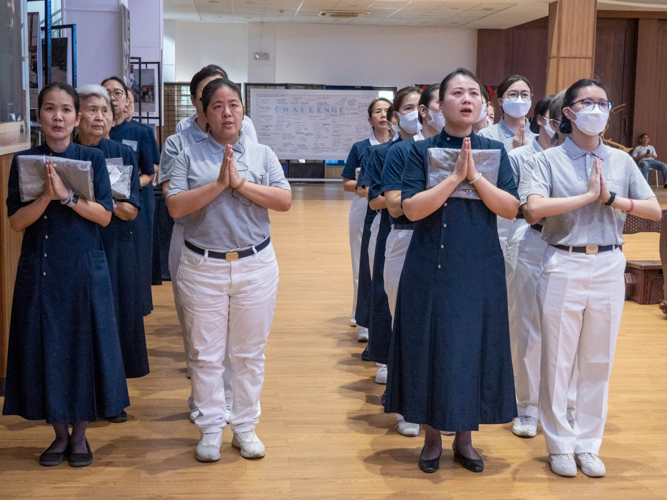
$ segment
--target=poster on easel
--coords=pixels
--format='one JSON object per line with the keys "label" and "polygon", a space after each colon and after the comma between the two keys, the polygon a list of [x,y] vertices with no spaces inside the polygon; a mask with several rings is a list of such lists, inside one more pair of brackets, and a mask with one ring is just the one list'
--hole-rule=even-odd
{"label": "poster on easel", "polygon": [[42,43],[41,39],[40,16],[38,12],[28,13],[29,38],[28,54],[29,52],[29,89],[30,109],[37,109],[38,97],[43,85],[42,58],[42,50],[40,50]]}
{"label": "poster on easel", "polygon": [[130,86],[134,95],[135,101],[135,115],[139,115],[139,103],[141,103],[141,114],[150,113],[155,113],[157,110],[156,104],[157,100],[156,94],[157,90],[157,77],[155,68],[143,68],[139,69],[136,65],[131,65]]}

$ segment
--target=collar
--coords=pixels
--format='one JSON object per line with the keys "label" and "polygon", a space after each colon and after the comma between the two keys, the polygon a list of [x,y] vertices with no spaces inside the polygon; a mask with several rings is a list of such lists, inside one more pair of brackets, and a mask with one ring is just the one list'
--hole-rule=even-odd
{"label": "collar", "polygon": [[422,133],[421,128],[420,130],[413,138],[415,142],[420,141],[425,139]]}
{"label": "collar", "polygon": [[[438,136],[443,143],[448,147],[455,148],[462,148],[462,143],[464,138],[452,136],[447,133],[443,127],[442,132]],[[471,147],[475,147],[477,136],[473,131],[471,134],[467,136],[471,139]]]}
{"label": "collar", "polygon": [[40,146],[41,152],[44,156],[54,156],[67,157],[72,154],[75,147],[76,147],[74,142],[70,141],[65,151],[60,153],[53,151],[48,145],[46,141]]}
{"label": "collar", "polygon": [[539,145],[538,139],[539,135],[535,135],[532,139],[532,148],[536,154],[537,153],[544,151],[544,150],[540,144]]}
{"label": "collar", "polygon": [[193,120],[190,126],[185,129],[191,134],[195,142],[200,142],[207,138],[208,134],[200,129],[196,122]]}
{"label": "collar", "polygon": [[[579,148],[568,136],[565,141],[562,145],[563,148],[570,158],[574,160],[578,159],[590,153]],[[603,160],[609,157],[610,152],[610,148],[603,143],[602,139],[600,139],[600,144],[594,151],[590,152],[595,156]]]}
{"label": "collar", "polygon": [[502,119],[498,122],[498,127],[507,138],[512,137],[516,135],[509,127],[504,120],[504,118],[500,118]]}
{"label": "collar", "polygon": [[379,142],[375,136],[373,129],[371,127],[371,133],[369,139],[370,145],[373,146],[381,144]]}
{"label": "collar", "polygon": [[[211,153],[216,154],[224,153],[225,147],[216,140],[209,134],[207,134],[207,143]],[[241,153],[245,153],[245,141],[246,137],[244,132],[241,131],[239,139],[232,145],[232,149],[236,152]]]}

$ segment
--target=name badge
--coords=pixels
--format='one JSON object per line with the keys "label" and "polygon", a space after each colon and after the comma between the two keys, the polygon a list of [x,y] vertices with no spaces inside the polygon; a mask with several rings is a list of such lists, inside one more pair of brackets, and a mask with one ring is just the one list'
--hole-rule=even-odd
{"label": "name badge", "polygon": [[137,150],[138,143],[139,142],[130,140],[124,139],[122,140],[122,144],[129,146],[133,149],[134,152],[138,151]]}

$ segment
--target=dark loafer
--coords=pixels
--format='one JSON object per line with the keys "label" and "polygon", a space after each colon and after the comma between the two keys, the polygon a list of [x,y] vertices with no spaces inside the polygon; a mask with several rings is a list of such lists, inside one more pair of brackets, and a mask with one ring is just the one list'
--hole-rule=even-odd
{"label": "dark loafer", "polygon": [[106,420],[112,423],[122,423],[127,421],[127,413],[123,410],[120,414],[109,417],[105,417]]}
{"label": "dark loafer", "polygon": [[433,459],[427,460],[423,458],[423,453],[424,449],[423,447],[418,463],[419,467],[423,472],[428,473],[432,473],[436,472],[439,468],[439,463],[442,451],[437,458]]}
{"label": "dark loafer", "polygon": [[53,452],[49,451],[55,443],[55,440],[44,453],[40,454],[39,463],[40,465],[49,467],[54,466],[61,464],[69,453],[69,444],[64,451],[60,452]]}
{"label": "dark loafer", "polygon": [[484,469],[484,463],[481,458],[477,459],[473,459],[466,457],[459,453],[457,449],[453,446],[454,457],[454,461],[458,463],[466,469],[476,473],[481,473]]}
{"label": "dark loafer", "polygon": [[86,447],[88,451],[85,453],[69,453],[69,465],[73,467],[84,467],[92,464],[93,460],[93,454],[86,438]]}
{"label": "dark loafer", "polygon": [[367,347],[362,353],[361,357],[362,361],[371,361],[370,356]]}

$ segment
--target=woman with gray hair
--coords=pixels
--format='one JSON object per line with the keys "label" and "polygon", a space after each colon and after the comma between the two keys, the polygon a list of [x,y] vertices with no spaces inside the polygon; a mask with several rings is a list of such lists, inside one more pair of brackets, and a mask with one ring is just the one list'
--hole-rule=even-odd
{"label": "woman with gray hair", "polygon": [[[126,378],[141,377],[149,373],[145,334],[141,306],[141,293],[139,283],[138,267],[130,223],[136,218],[140,208],[139,192],[140,186],[139,174],[135,155],[130,147],[108,139],[109,128],[113,121],[109,119],[113,112],[113,107],[106,89],[100,85],[87,85],[77,89],[81,105],[81,118],[78,128],[77,142],[81,145],[96,148],[102,151],[106,159],[122,159],[122,165],[132,165],[132,170],[129,196],[121,200],[114,192],[114,209],[112,219],[108,226],[100,230],[103,246],[108,262],[113,291],[115,312],[118,326]],[[127,420],[127,414],[123,413],[106,419],[112,422],[123,422]]]}

